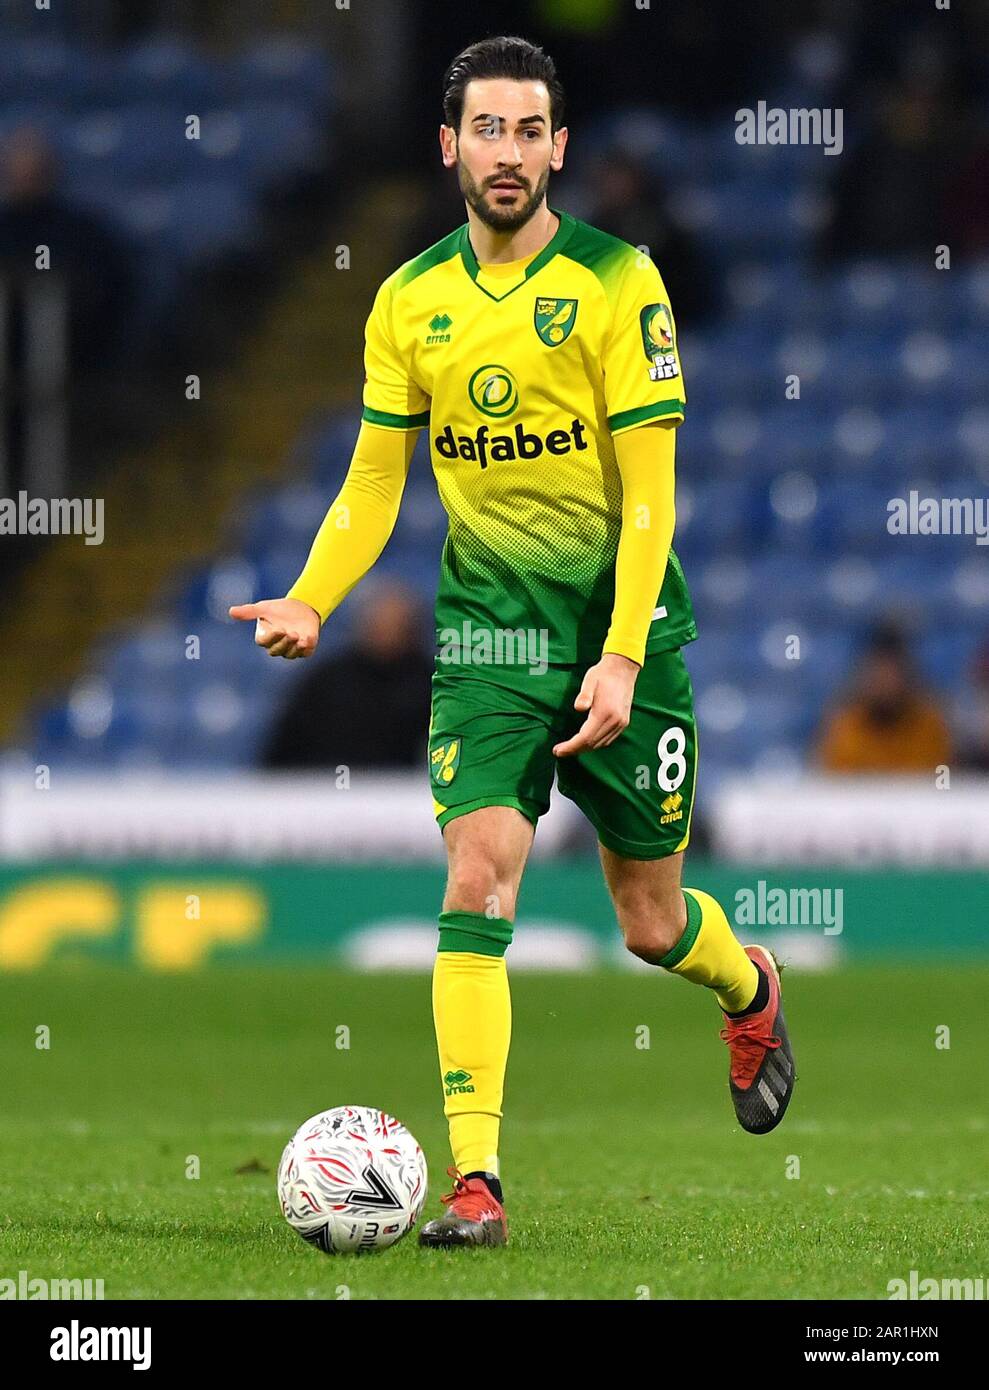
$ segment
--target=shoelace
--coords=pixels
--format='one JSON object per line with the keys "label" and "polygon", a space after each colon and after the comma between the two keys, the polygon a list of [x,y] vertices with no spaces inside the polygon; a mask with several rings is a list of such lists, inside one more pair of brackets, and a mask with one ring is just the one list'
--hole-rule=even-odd
{"label": "shoelace", "polygon": [[758,1014],[750,1018],[734,1021],[720,1031],[719,1037],[732,1048],[733,1062],[739,1063],[734,1068],[739,1081],[751,1080],[761,1064],[766,1050],[775,1050],[783,1044],[779,1036],[758,1032],[765,1024]]}
{"label": "shoelace", "polygon": [[470,1220],[496,1219],[498,1213],[492,1207],[493,1199],[486,1189],[478,1191],[470,1189],[461,1172],[455,1166],[447,1169],[448,1176],[454,1179],[454,1191],[441,1196],[441,1202],[445,1205],[455,1205],[456,1214]]}

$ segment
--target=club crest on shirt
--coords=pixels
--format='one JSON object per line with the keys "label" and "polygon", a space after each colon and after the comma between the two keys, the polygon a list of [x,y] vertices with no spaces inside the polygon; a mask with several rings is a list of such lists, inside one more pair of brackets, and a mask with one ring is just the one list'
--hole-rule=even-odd
{"label": "club crest on shirt", "polygon": [[446,786],[453,780],[459,767],[461,751],[461,741],[460,737],[455,737],[430,750],[430,768],[433,781],[441,786]]}
{"label": "club crest on shirt", "polygon": [[672,317],[668,306],[661,303],[646,305],[640,312],[640,326],[645,356],[650,363],[648,373],[650,380],[655,381],[670,379],[680,375],[676,355]]}
{"label": "club crest on shirt", "polygon": [[534,327],[541,341],[549,347],[556,347],[565,341],[572,331],[576,318],[578,303],[576,299],[537,297],[535,301],[534,316]]}

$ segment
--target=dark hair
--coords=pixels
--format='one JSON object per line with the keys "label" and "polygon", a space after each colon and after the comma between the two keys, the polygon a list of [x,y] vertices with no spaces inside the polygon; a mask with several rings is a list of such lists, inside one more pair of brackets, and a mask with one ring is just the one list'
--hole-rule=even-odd
{"label": "dark hair", "polygon": [[563,124],[564,93],[552,58],[539,47],[518,36],[500,36],[481,40],[464,49],[449,65],[443,78],[443,109],[446,123],[459,132],[463,112],[465,88],[473,79],[504,78],[519,81],[542,81],[547,87],[550,98],[550,124],[553,133]]}

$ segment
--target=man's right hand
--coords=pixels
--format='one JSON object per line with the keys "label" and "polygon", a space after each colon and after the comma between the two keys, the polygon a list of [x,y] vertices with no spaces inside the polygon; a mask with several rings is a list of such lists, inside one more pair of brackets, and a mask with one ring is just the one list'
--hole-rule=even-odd
{"label": "man's right hand", "polygon": [[321,620],[315,610],[301,600],[285,598],[232,606],[228,615],[237,620],[256,621],[255,643],[265,648],[271,656],[281,656],[289,659],[310,656],[315,650],[319,639]]}

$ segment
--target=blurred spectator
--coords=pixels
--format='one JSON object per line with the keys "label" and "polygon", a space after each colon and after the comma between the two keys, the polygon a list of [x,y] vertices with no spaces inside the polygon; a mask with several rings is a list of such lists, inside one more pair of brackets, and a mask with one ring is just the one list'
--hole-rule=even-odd
{"label": "blurred spectator", "polygon": [[903,636],[898,630],[885,625],[872,634],[853,681],[852,695],[827,718],[817,749],[817,761],[824,770],[835,773],[932,773],[936,766],[950,761],[951,742],[947,724],[933,698],[921,687]]}
{"label": "blurred spectator", "polygon": [[659,269],[669,293],[678,328],[696,325],[711,317],[717,306],[710,258],[699,255],[693,238],[670,214],[665,190],[660,181],[635,157],[617,150],[608,151],[591,173],[589,183],[594,199],[586,220],[592,225],[621,238],[635,247],[644,246]]}
{"label": "blurred spectator", "polygon": [[819,247],[822,259],[831,260],[856,256],[922,254],[933,259],[935,246],[944,241],[948,175],[965,140],[959,114],[937,72],[918,71],[899,83],[889,85],[880,98],[876,125],[841,160],[833,195],[833,212]]}
{"label": "blurred spectator", "polygon": [[955,170],[949,177],[946,198],[946,215],[944,241],[963,258],[975,258],[989,254],[989,135],[980,132],[967,153],[963,152]]}
{"label": "blurred spectator", "polygon": [[272,732],[262,762],[271,769],[330,768],[341,765],[371,768],[424,767],[430,710],[432,661],[423,648],[423,611],[417,597],[398,581],[367,581],[359,593],[360,612],[355,623],[356,641],[341,653],[318,662],[295,687]]}
{"label": "blurred spectator", "polygon": [[[42,274],[65,286],[68,298],[69,362],[74,373],[96,369],[113,361],[121,346],[122,331],[134,300],[134,278],[129,249],[101,219],[69,202],[58,190],[58,168],[55,153],[42,132],[23,126],[10,135],[0,150],[0,278],[18,302]],[[39,244],[50,248],[51,270],[39,271],[35,265]],[[18,316],[17,302],[10,311]]]}
{"label": "blurred spectator", "polygon": [[954,714],[954,722],[958,751],[957,762],[963,767],[989,773],[989,640],[977,652],[970,670],[968,680],[958,694]]}

